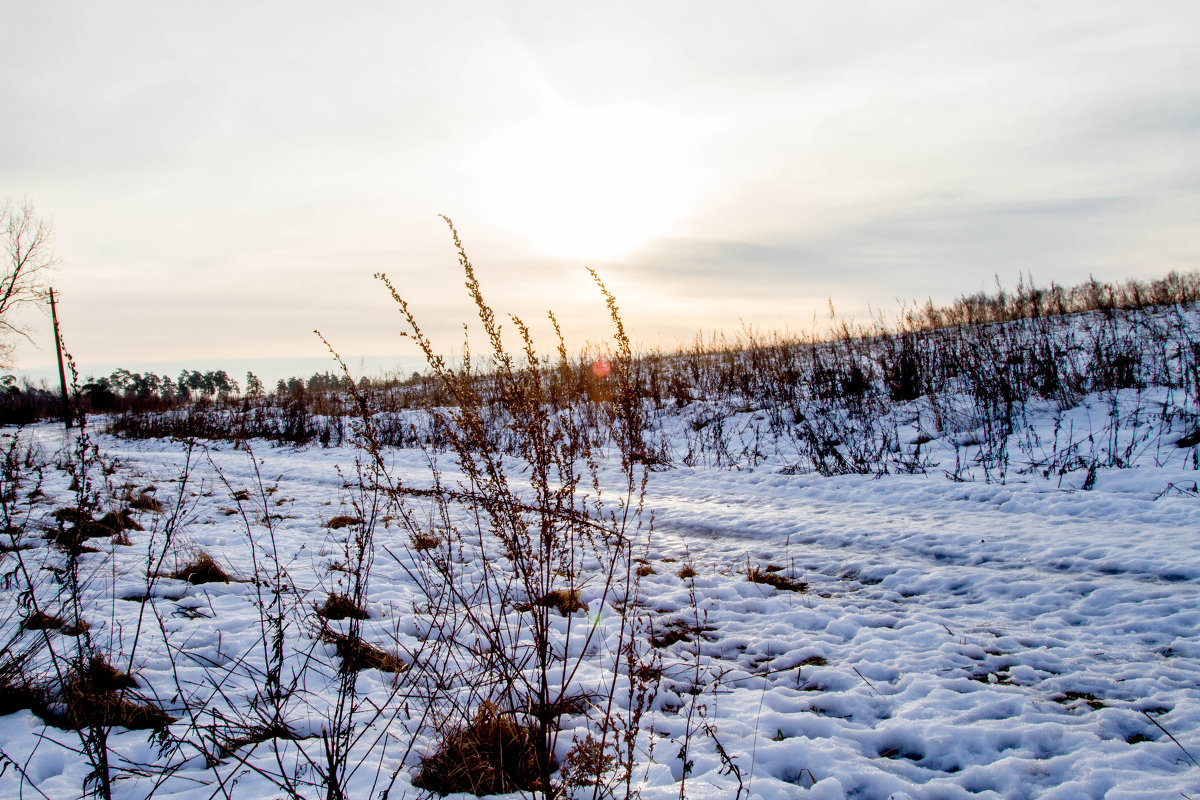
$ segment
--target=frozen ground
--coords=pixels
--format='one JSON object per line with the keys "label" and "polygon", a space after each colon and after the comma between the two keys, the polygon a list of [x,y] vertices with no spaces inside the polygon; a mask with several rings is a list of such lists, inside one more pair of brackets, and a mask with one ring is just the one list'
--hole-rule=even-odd
{"label": "frozen ground", "polygon": [[[644,798],[679,797],[680,740],[691,727],[687,797],[732,799],[741,787],[760,798],[1200,798],[1200,509],[1182,453],[1162,466],[1098,472],[1089,492],[1038,479],[1001,485],[951,482],[941,475],[833,477],[681,468],[651,474],[646,498],[656,522],[643,589],[659,625],[701,629],[700,639],[682,640],[664,650],[665,676],[650,719],[655,747],[640,776]],[[236,662],[252,649],[260,630],[252,585],[160,582],[151,605],[165,621],[139,644],[133,671],[148,695],[175,709],[180,685],[199,692],[215,673],[207,664]],[[339,548],[326,523],[347,500],[335,465],[351,470],[351,449],[272,449],[256,448],[292,581],[311,606],[337,577],[326,569]],[[23,710],[0,724],[0,750],[20,767],[0,774],[0,797],[77,797],[87,771],[74,738]],[[215,445],[195,470],[186,542],[211,553],[235,574],[250,575],[248,544],[216,466],[234,490],[255,487],[254,466],[245,452]],[[127,653],[142,603],[130,599],[144,586],[146,533],[134,535],[134,546],[95,554],[87,615],[96,633]],[[101,450],[117,463],[113,484],[154,485],[165,500],[182,461],[179,445],[100,439]],[[413,593],[400,562],[380,556],[372,582],[371,633],[403,644]],[[155,796],[185,798],[218,797],[214,775],[229,777],[238,765],[212,768],[184,759]],[[401,771],[390,797],[404,797],[415,755],[404,768],[395,753],[379,752],[386,738],[367,740],[362,761]],[[779,574],[808,584],[803,593],[747,582],[747,567],[781,567]],[[235,798],[279,797],[280,792],[251,770],[228,793]],[[116,748],[134,761],[158,758],[144,733],[119,733]],[[415,484],[428,480],[420,453],[391,453],[397,474]],[[50,468],[45,479],[45,512],[69,503],[65,475]],[[59,430],[45,425],[30,431],[50,458],[63,442]],[[374,771],[355,775],[351,797],[371,797],[379,788]],[[117,786],[118,797],[145,797],[152,785],[146,780],[125,780]],[[364,688],[386,698],[388,678],[368,671]],[[248,759],[269,771],[273,757],[265,748]],[[688,562],[695,568],[694,582],[676,574]],[[175,653],[175,670],[162,645],[164,633]],[[307,691],[325,691],[314,677]]]}

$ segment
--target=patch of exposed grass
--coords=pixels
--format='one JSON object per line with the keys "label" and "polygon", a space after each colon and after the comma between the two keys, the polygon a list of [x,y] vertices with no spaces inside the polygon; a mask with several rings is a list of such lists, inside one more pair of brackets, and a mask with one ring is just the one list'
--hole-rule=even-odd
{"label": "patch of exposed grass", "polygon": [[182,580],[194,585],[209,583],[231,583],[231,577],[210,555],[202,551],[198,551],[191,556],[187,563],[172,572],[166,574],[162,577]]}
{"label": "patch of exposed grass", "polygon": [[330,593],[322,604],[314,609],[317,615],[328,620],[342,620],[350,618],[362,620],[369,618],[366,610],[355,604],[349,596],[343,593]]}
{"label": "patch of exposed grass", "polygon": [[515,606],[518,611],[527,612],[531,610],[534,605],[538,606],[557,609],[563,617],[575,612],[584,610],[588,607],[582,602],[579,590],[558,589],[547,593],[532,603],[526,603]]}
{"label": "patch of exposed grass", "polygon": [[1055,702],[1070,707],[1077,707],[1080,705],[1085,705],[1092,710],[1098,710],[1107,707],[1107,704],[1094,695],[1088,692],[1067,691],[1049,698]]}
{"label": "patch of exposed grass", "polygon": [[22,629],[27,630],[61,630],[67,627],[67,622],[59,616],[48,614],[42,611],[35,611],[23,620],[21,624]]}
{"label": "patch of exposed grass", "polygon": [[30,709],[35,710],[44,707],[45,700],[43,689],[32,682],[25,670],[33,652],[27,650],[22,652],[4,652],[0,657],[0,717],[22,710]]}
{"label": "patch of exposed grass", "polygon": [[652,632],[649,641],[654,648],[665,648],[681,641],[691,641],[693,637],[715,630],[715,628],[679,619],[668,622],[663,628]]}
{"label": "patch of exposed grass", "polygon": [[764,568],[754,567],[747,570],[747,580],[754,583],[767,585],[780,590],[799,592],[806,592],[808,587],[807,582],[783,575],[769,567]]}
{"label": "patch of exposed grass", "polygon": [[419,552],[434,549],[441,544],[441,539],[437,536],[426,534],[416,534],[410,537],[412,549]]}
{"label": "patch of exposed grass", "polygon": [[494,705],[484,704],[468,725],[452,731],[443,741],[436,751],[422,761],[421,770],[413,781],[415,787],[444,795],[463,792],[477,796],[539,791],[543,769],[551,759],[534,728],[518,723],[509,715],[501,714]]}
{"label": "patch of exposed grass", "polygon": [[338,656],[342,662],[342,669],[348,671],[359,671],[367,669],[375,669],[382,672],[399,673],[407,670],[407,664],[396,655],[361,639],[326,629],[321,634],[322,641],[333,644]]}
{"label": "patch of exposed grass", "polygon": [[159,513],[163,511],[163,506],[161,502],[150,493],[151,489],[144,489],[140,492],[134,494],[131,490],[125,497],[125,502],[130,508],[142,511],[147,511]]}
{"label": "patch of exposed grass", "polygon": [[117,726],[129,729],[162,729],[176,720],[154,704],[134,696],[129,691],[138,685],[133,678],[110,665],[101,655],[95,655],[77,672],[68,678],[59,698],[61,709],[48,709],[48,722],[64,729],[79,729],[96,726]]}
{"label": "patch of exposed grass", "polygon": [[218,752],[221,759],[226,758],[247,745],[253,745],[272,740],[297,741],[303,738],[281,721],[270,724],[255,725],[227,731],[218,734]]}

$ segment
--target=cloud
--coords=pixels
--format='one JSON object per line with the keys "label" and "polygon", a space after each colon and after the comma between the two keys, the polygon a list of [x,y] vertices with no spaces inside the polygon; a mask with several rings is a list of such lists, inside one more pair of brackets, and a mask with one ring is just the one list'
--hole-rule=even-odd
{"label": "cloud", "polygon": [[727,325],[730,319],[784,318],[791,307],[798,323],[820,309],[828,297],[840,308],[862,314],[868,305],[889,309],[894,302],[932,298],[941,303],[992,285],[995,277],[1012,286],[1020,273],[1043,282],[1072,283],[1091,275],[1107,279],[1159,273],[1200,261],[1200,236],[1177,250],[1164,252],[1154,241],[1163,233],[1185,224],[1196,205],[1178,204],[1176,198],[1109,196],[1026,202],[974,204],[951,198],[900,209],[889,208],[802,238],[779,236],[768,242],[677,239],[661,242],[616,267],[628,282],[650,282],[659,294],[683,305],[719,297]]}

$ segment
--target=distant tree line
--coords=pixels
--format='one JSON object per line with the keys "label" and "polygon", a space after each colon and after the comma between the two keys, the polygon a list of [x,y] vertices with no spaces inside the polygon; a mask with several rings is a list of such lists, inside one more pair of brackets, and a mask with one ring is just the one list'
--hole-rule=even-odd
{"label": "distant tree line", "polygon": [[[314,413],[342,413],[341,403],[335,409],[330,406],[331,399],[342,394],[346,378],[329,371],[316,373],[307,378],[299,377],[278,380],[273,392],[268,392],[264,383],[256,374],[249,370],[242,385],[225,370],[200,371],[184,369],[174,378],[149,371],[142,373],[122,368],[102,377],[88,376],[73,394],[73,406],[78,412],[104,414],[141,413],[175,410],[187,406],[212,407],[241,406],[246,409],[261,404],[286,406],[298,405]],[[0,377],[0,425],[30,423],[61,414],[60,391],[44,384],[36,385],[27,379],[22,383],[10,374]],[[395,385],[395,380],[362,378],[357,384],[362,388]]]}
{"label": "distant tree line", "polygon": [[[119,369],[102,378],[88,377],[73,395],[72,404],[80,413],[145,414],[186,408],[248,411],[267,407],[300,420],[335,417],[354,412],[344,376],[330,371],[278,380],[271,393],[253,372],[246,372],[244,388],[224,370],[183,370],[175,377]],[[1092,279],[1068,289],[1052,283],[1045,289],[1022,276],[1013,292],[997,284],[996,292],[965,295],[942,307],[929,302],[904,307],[894,322],[878,319],[865,328],[844,323],[827,334],[828,340],[897,336],[916,332],[1099,312],[1104,315],[1149,307],[1186,306],[1200,301],[1200,272],[1192,271],[1147,281],[1133,280],[1109,284]],[[414,372],[408,377],[397,375],[358,379],[357,386],[377,410],[391,412],[424,405],[453,403],[439,384]],[[26,381],[23,385],[10,375],[0,377],[0,424],[24,424],[59,415],[62,404],[57,390]],[[904,376],[917,373],[906,367],[911,355],[905,351],[891,367],[893,393],[912,394],[918,389],[905,383]],[[648,353],[637,359],[653,384],[656,373],[653,364],[663,359],[694,355],[689,348],[676,353]],[[562,391],[590,396],[598,390],[594,376],[585,370],[579,380]],[[861,394],[866,385],[865,374],[839,388],[851,394]],[[742,342],[734,347],[754,349],[754,342]],[[310,430],[311,425],[297,423],[297,429]],[[820,384],[821,375],[808,376]],[[652,386],[646,389],[651,396],[657,392]]]}
{"label": "distant tree line", "polygon": [[[191,401],[212,400],[227,400],[241,393],[240,385],[223,370],[201,372],[197,370],[182,370],[174,381],[170,376],[160,376],[152,372],[138,373],[119,368],[106,377],[90,378],[80,387],[80,393],[90,411],[102,413],[133,408],[148,410],[171,407]],[[254,374],[248,372],[247,385]],[[255,377],[253,381],[262,386]]]}
{"label": "distant tree line", "polygon": [[[270,398],[263,383],[252,371],[246,373],[244,388],[225,370],[182,370],[175,378],[150,371],[142,373],[120,368],[106,376],[94,377],[89,375],[73,393],[73,407],[80,413],[113,413],[166,411],[190,405],[221,405],[239,401],[250,403]],[[60,391],[44,384],[38,385],[27,379],[22,383],[10,374],[0,377],[0,424],[28,424],[43,418],[58,416],[61,412]],[[307,380],[296,378],[278,381],[277,393],[281,398],[303,393],[306,388],[320,391],[337,383],[336,377],[326,373],[315,374]]]}

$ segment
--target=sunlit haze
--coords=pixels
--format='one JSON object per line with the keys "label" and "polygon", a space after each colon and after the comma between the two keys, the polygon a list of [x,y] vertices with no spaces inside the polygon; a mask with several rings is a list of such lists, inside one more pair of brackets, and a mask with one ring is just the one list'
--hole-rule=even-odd
{"label": "sunlit haze", "polygon": [[[595,267],[616,295],[637,344],[670,347],[703,331],[756,326],[807,331],[829,308],[861,318],[912,300],[943,302],[1026,275],[1041,283],[1150,277],[1200,266],[1200,9],[1195,2],[986,3],[937,2],[623,3],[33,3],[4,1],[0,40],[0,197],[31,201],[55,223],[60,264],[53,276],[66,343],[85,373],[228,364],[234,375],[255,363],[267,378],[333,367],[313,329],[320,328],[356,371],[412,370],[416,351],[399,334],[401,320],[373,272],[387,272],[440,347],[457,350],[470,311],[443,213],[454,219],[491,303],[546,330],[545,311],[553,308],[575,346],[607,336],[607,312],[584,267]],[[18,349],[18,368],[37,374],[53,362],[48,320],[33,315],[35,343]]]}

